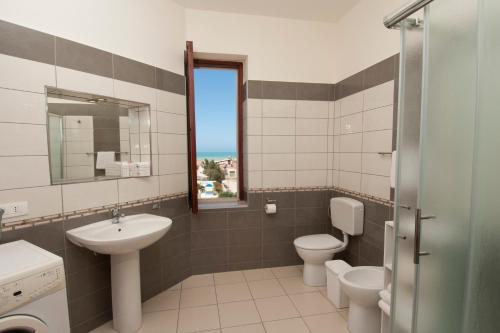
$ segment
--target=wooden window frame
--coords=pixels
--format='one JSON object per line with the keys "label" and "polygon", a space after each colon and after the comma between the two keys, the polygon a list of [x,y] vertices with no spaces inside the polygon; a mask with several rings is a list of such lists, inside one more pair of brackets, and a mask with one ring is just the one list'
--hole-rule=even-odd
{"label": "wooden window frame", "polygon": [[[187,100],[189,136],[190,178],[190,193],[191,209],[195,215],[198,211],[198,202],[196,152],[195,108],[194,93],[194,68],[232,69],[237,71],[237,135],[238,183],[238,200],[243,202],[246,198],[244,186],[244,169],[243,142],[244,138],[243,131],[243,104],[244,100],[243,71],[243,63],[239,62],[199,59],[195,59],[193,55],[193,46],[192,42],[187,42],[186,72],[187,74],[187,92],[186,94]],[[191,57],[188,55],[191,51]]]}

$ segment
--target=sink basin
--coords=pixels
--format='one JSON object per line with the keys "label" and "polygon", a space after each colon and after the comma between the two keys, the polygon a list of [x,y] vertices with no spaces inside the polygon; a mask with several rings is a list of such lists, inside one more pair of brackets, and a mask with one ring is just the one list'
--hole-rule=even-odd
{"label": "sink basin", "polygon": [[120,222],[112,225],[111,220],[106,220],[67,231],[67,236],[71,242],[79,246],[87,248],[97,253],[114,255],[136,251],[151,245],[165,235],[171,227],[173,221],[169,218],[148,214],[139,214],[119,218]]}
{"label": "sink basin", "polygon": [[172,225],[172,220],[168,218],[149,214],[139,214],[120,218],[120,223],[113,224],[110,219],[94,223],[67,231],[66,235],[70,241],[77,245],[98,253],[111,255],[111,274],[113,317],[113,329],[120,333],[133,333],[138,331],[142,325],[141,293],[140,286],[140,261],[139,250],[148,246],[159,240],[168,232]]}

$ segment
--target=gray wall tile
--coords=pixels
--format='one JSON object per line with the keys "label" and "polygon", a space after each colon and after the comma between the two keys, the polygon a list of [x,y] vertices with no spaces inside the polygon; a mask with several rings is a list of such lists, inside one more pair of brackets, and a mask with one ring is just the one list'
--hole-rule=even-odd
{"label": "gray wall tile", "polygon": [[4,21],[0,20],[0,53],[3,54],[44,63],[54,65],[55,61],[54,37],[48,34],[37,31]]}
{"label": "gray wall tile", "polygon": [[186,85],[185,76],[181,75],[168,71],[156,67],[156,88],[162,90],[183,95],[187,94],[186,93]]}
{"label": "gray wall tile", "polygon": [[330,84],[310,83],[297,83],[297,99],[300,100],[324,101],[328,101],[329,99],[330,88],[331,86]]}
{"label": "gray wall tile", "polygon": [[394,65],[395,59],[395,55],[367,68],[363,72],[363,89],[368,89],[372,87],[376,86],[389,81],[394,80],[395,76],[395,69]]}
{"label": "gray wall tile", "polygon": [[156,70],[155,67],[133,60],[117,55],[113,55],[114,78],[120,80],[153,88],[156,88],[156,78],[155,74]]}
{"label": "gray wall tile", "polygon": [[252,98],[259,99],[263,98],[262,95],[262,81],[249,80],[247,81],[248,89],[248,98]]}
{"label": "gray wall tile", "polygon": [[112,78],[113,76],[112,54],[111,53],[81,44],[65,39],[56,37],[56,65],[71,69],[102,76]]}
{"label": "gray wall tile", "polygon": [[297,99],[297,83],[293,82],[268,81],[267,81],[262,81],[262,99],[274,99],[293,100]]}

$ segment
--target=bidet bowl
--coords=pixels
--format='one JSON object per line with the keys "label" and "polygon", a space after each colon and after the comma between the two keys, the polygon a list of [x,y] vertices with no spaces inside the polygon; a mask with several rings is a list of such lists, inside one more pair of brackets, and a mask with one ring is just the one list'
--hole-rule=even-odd
{"label": "bidet bowl", "polygon": [[380,298],[379,293],[383,288],[383,270],[381,267],[367,266],[359,266],[348,270],[339,275],[340,282],[344,292],[348,295],[351,300],[355,300],[357,304],[371,305],[375,306]]}

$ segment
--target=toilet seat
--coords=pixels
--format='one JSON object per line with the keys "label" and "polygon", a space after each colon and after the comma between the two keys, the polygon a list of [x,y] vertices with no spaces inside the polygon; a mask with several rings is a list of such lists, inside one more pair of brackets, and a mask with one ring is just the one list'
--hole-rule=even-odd
{"label": "toilet seat", "polygon": [[342,247],[343,243],[331,235],[327,234],[313,234],[315,235],[310,235],[299,237],[294,240],[294,245],[299,248],[306,250],[329,250]]}

